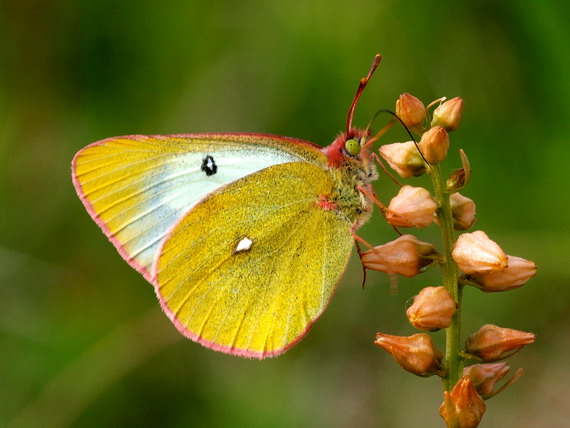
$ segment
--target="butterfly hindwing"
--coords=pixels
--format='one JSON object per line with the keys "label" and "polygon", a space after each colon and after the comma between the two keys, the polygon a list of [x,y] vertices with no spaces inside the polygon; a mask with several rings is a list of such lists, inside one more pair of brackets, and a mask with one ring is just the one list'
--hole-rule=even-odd
{"label": "butterfly hindwing", "polygon": [[353,245],[350,222],[336,211],[325,209],[318,204],[320,197],[330,195],[333,184],[329,175],[321,168],[306,161],[275,165],[240,179],[216,191],[191,209],[185,217],[174,227],[165,240],[157,261],[155,285],[164,310],[183,334],[211,348],[239,355],[261,358],[281,353],[300,339],[325,308],[344,270]]}
{"label": "butterfly hindwing", "polygon": [[151,281],[153,266],[166,234],[188,211],[207,195],[225,185],[269,166],[299,160],[322,163],[324,156],[309,143],[275,136],[248,134],[190,134],[170,136],[131,136],[112,138],[95,143],[80,151],[73,160],[73,179],[78,193],[89,212],[128,263]]}

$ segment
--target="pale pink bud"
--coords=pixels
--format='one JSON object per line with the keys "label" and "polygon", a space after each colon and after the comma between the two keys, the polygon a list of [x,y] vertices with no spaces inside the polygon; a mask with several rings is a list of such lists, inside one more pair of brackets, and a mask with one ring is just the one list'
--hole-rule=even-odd
{"label": "pale pink bud", "polygon": [[508,259],[503,250],[482,231],[477,231],[472,233],[467,233],[460,235],[455,244],[452,253],[452,257],[462,271],[467,274],[478,273],[488,273],[503,270],[508,266]]}
{"label": "pale pink bud", "polygon": [[[475,203],[470,199],[456,192],[450,195],[450,206],[452,213],[454,229],[457,230],[468,230],[476,221],[475,215],[476,209]],[[438,218],[436,215],[435,222],[440,223]]]}
{"label": "pale pink bud", "polygon": [[497,362],[499,363],[477,364],[464,368],[463,375],[468,375],[471,379],[474,387],[479,394],[484,397],[492,395],[497,383],[509,372],[510,368],[506,362]]}
{"label": "pale pink bud", "polygon": [[397,172],[401,177],[406,178],[414,176],[419,176],[425,173],[426,166],[414,142],[409,140],[408,142],[387,144],[380,147],[379,152],[382,157],[387,161],[391,168]]}
{"label": "pale pink bud", "polygon": [[386,215],[387,221],[392,225],[398,227],[416,227],[420,228],[428,226],[433,222],[434,214],[437,207],[437,203],[426,189],[419,187],[413,187],[408,185],[404,185],[399,192],[390,202]]}
{"label": "pale pink bud", "polygon": [[404,370],[423,377],[432,375],[438,373],[441,368],[441,362],[443,358],[443,354],[433,344],[431,337],[424,333],[416,334],[408,337],[396,336],[378,333],[374,343],[382,348],[389,353]]}
{"label": "pale pink bud", "polygon": [[404,123],[409,129],[420,134],[423,130],[423,127],[426,116],[426,110],[422,102],[417,98],[407,93],[403,93],[396,102],[396,114]]}
{"label": "pale pink bud", "polygon": [[484,292],[492,292],[505,291],[520,287],[536,274],[536,266],[534,262],[519,257],[508,255],[508,267],[501,271],[483,274],[475,273],[467,276],[466,279]]}
{"label": "pale pink bud", "polygon": [[423,134],[419,143],[418,144],[421,152],[426,160],[431,164],[435,164],[441,162],[446,158],[450,143],[449,137],[446,130],[438,125],[430,129]]}
{"label": "pale pink bud", "polygon": [[448,131],[454,131],[460,124],[463,106],[463,101],[459,96],[443,103],[439,107],[434,110],[431,126],[440,126],[444,128]]}
{"label": "pale pink bud", "polygon": [[525,332],[506,328],[501,328],[495,325],[487,324],[482,327],[475,333],[468,338],[466,342],[466,352],[486,362],[496,361],[509,356],[513,354],[523,347],[530,344],[534,343],[536,336],[532,333]]}
{"label": "pale pink bud", "polygon": [[457,306],[451,295],[442,285],[438,287],[427,287],[421,290],[419,294],[415,296],[413,304],[407,309],[406,314],[411,324],[415,327],[419,329],[432,331],[449,327]]}
{"label": "pale pink bud", "polygon": [[439,412],[441,416],[449,427],[470,428],[474,428],[478,426],[486,409],[485,403],[474,388],[471,380],[468,376],[464,376],[454,387],[451,393],[444,391],[444,401],[440,407]]}
{"label": "pale pink bud", "polygon": [[450,202],[453,219],[453,222],[455,230],[467,230],[474,224],[476,219],[475,217],[476,207],[474,201],[458,193],[455,193],[450,196]]}
{"label": "pale pink bud", "polygon": [[436,250],[432,244],[420,241],[414,235],[403,235],[396,239],[386,244],[375,247],[363,253],[361,259],[362,263],[365,268],[371,269],[390,274],[399,274],[408,277],[414,276],[422,272],[436,262],[438,254]]}

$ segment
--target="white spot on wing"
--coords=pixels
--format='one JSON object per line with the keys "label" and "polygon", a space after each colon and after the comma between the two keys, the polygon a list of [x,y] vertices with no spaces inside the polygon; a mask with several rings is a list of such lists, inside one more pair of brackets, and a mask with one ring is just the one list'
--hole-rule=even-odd
{"label": "white spot on wing", "polygon": [[236,253],[246,251],[250,249],[253,242],[252,240],[246,237],[243,237],[237,245],[234,251],[234,253]]}

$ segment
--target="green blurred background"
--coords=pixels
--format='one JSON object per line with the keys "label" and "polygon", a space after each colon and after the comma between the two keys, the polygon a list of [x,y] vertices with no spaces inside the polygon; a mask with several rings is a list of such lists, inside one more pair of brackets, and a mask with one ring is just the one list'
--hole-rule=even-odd
{"label": "green blurred background", "polygon": [[[427,102],[442,96],[461,96],[466,100],[462,125],[453,135],[448,170],[458,167],[457,148],[464,147],[473,166],[473,181],[463,193],[478,202],[478,229],[484,230],[508,252],[537,261],[540,274],[520,290],[492,295],[469,289],[465,292],[464,335],[487,323],[538,333],[537,343],[510,359],[512,368],[523,367],[526,374],[508,391],[490,400],[482,426],[559,427],[570,421],[568,355],[570,349],[568,234],[570,159],[569,129],[570,67],[569,9],[564,1],[350,1],[219,1],[5,0],[0,3],[1,44],[0,55],[0,426],[31,427],[167,426],[172,427],[390,427],[443,426],[437,412],[442,397],[438,378],[420,379],[401,371],[387,354],[371,344],[377,331],[406,336],[415,332],[403,316],[407,301],[424,286],[440,284],[437,269],[413,279],[400,279],[396,288],[385,275],[370,271],[366,290],[360,289],[361,271],[355,256],[327,312],[298,346],[279,358],[260,362],[218,354],[182,338],[161,311],[151,286],[122,260],[86,213],[72,186],[69,166],[74,153],[90,142],[116,135],[231,131],[276,133],[327,145],[341,129],[359,79],[366,74],[375,52],[383,54],[383,61],[361,101],[354,122],[364,126],[378,108],[393,108],[399,93],[410,92]],[[360,234],[377,245],[396,237],[378,213]],[[386,201],[397,191],[384,177],[378,182],[377,193]],[[416,233],[421,239],[438,241],[435,226]],[[383,142],[401,141],[406,137],[401,130],[392,130]],[[441,345],[442,332],[433,335]]]}

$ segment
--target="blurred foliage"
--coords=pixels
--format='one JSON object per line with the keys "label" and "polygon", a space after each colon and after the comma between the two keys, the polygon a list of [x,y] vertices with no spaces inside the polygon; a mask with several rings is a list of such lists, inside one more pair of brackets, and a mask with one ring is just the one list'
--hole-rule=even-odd
{"label": "blurred foliage", "polygon": [[[182,338],[162,314],[150,285],[124,263],[85,212],[72,187],[69,168],[72,155],[87,143],[115,135],[221,131],[264,132],[292,136],[327,145],[344,125],[346,112],[360,77],[364,76],[375,53],[383,54],[383,62],[359,104],[355,122],[364,126],[378,108],[392,108],[399,93],[410,92],[427,102],[442,96],[462,96],[466,103],[462,125],[452,136],[452,146],[466,149],[475,175],[465,194],[478,202],[478,224],[509,253],[538,261],[539,275],[525,287],[505,294],[489,295],[470,289],[465,292],[465,335],[487,322],[537,333],[537,343],[511,359],[511,367],[525,367],[525,375],[509,390],[490,401],[482,426],[563,426],[570,418],[566,398],[570,392],[564,356],[569,352],[568,223],[569,145],[570,53],[569,10],[563,1],[408,2],[363,0],[219,1],[3,0],[0,4],[2,47],[0,51],[0,413],[0,426],[93,426],[402,427],[443,425],[436,411],[441,400],[439,379],[419,379],[402,372],[385,353],[371,345],[376,330],[392,334],[413,334],[404,316],[405,303],[423,286],[440,282],[436,269],[412,280],[400,279],[395,289],[386,276],[370,272],[366,289],[360,289],[361,269],[353,260],[329,308],[304,341],[280,358],[259,362],[218,354]],[[368,240],[378,244],[396,237],[378,214],[360,233]],[[378,182],[377,191],[386,202],[396,192],[385,176]],[[405,133],[393,129],[384,142],[403,141]],[[423,240],[438,239],[432,226],[418,233]],[[459,156],[451,155],[448,168],[457,168]]]}

